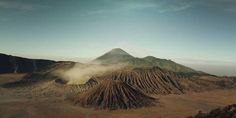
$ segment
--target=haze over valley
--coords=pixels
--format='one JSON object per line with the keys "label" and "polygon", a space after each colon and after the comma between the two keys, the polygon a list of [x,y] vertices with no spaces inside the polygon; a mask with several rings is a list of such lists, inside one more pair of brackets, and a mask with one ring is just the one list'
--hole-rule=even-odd
{"label": "haze over valley", "polygon": [[236,0],[73,0],[69,1],[61,0],[0,0],[0,118],[236,118],[236,57],[235,53],[236,47]]}

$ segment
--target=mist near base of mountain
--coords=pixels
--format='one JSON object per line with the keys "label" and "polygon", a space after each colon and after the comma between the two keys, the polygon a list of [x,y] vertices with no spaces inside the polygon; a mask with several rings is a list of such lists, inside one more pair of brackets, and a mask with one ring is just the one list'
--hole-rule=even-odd
{"label": "mist near base of mountain", "polygon": [[215,61],[207,60],[195,60],[179,59],[174,59],[176,62],[187,66],[192,68],[196,70],[200,70],[207,73],[219,76],[236,76],[236,63],[234,62]]}
{"label": "mist near base of mountain", "polygon": [[195,69],[202,70],[205,72],[216,75],[221,76],[236,76],[236,66],[226,65],[197,65],[191,64],[193,65],[189,65],[187,66],[191,67]]}
{"label": "mist near base of mountain", "polygon": [[115,71],[120,69],[126,66],[124,64],[110,65],[94,64],[76,64],[74,67],[64,72],[59,73],[59,74],[68,81],[68,84],[83,84],[88,81],[91,77],[104,74],[104,73],[109,72]]}

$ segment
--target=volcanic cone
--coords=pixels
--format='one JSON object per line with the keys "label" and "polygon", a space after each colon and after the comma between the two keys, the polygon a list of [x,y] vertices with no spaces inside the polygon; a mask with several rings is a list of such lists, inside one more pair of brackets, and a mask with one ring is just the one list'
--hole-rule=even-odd
{"label": "volcanic cone", "polygon": [[142,107],[154,105],[155,99],[146,95],[139,91],[135,89],[123,82],[118,80],[103,80],[103,81],[94,87],[87,91],[80,94],[74,98],[74,103],[77,104],[78,104],[84,107],[94,107],[100,109],[128,109]]}

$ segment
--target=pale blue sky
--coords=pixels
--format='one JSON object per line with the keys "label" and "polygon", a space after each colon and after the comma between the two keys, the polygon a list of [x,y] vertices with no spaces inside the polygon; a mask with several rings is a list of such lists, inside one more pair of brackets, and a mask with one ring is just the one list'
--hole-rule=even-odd
{"label": "pale blue sky", "polygon": [[[224,65],[236,65],[236,57],[235,53],[236,49],[236,0],[0,0],[0,52],[15,55],[37,58],[46,58],[59,60],[85,58],[94,58],[115,47],[121,47],[135,56],[142,57],[149,55],[175,60],[184,64],[196,64],[195,62],[203,64],[207,63],[220,62]],[[231,73],[236,75],[236,68],[234,68]],[[198,66],[193,68],[200,69]]]}

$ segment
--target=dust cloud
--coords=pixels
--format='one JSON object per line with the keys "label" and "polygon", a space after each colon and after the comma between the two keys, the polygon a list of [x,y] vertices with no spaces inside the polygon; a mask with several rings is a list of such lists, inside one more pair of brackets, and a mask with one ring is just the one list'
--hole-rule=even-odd
{"label": "dust cloud", "polygon": [[91,77],[101,75],[105,73],[110,72],[121,69],[121,68],[125,66],[126,65],[121,64],[113,65],[109,65],[93,64],[76,64],[74,67],[66,71],[61,74],[68,82],[68,84],[83,84],[87,82]]}

